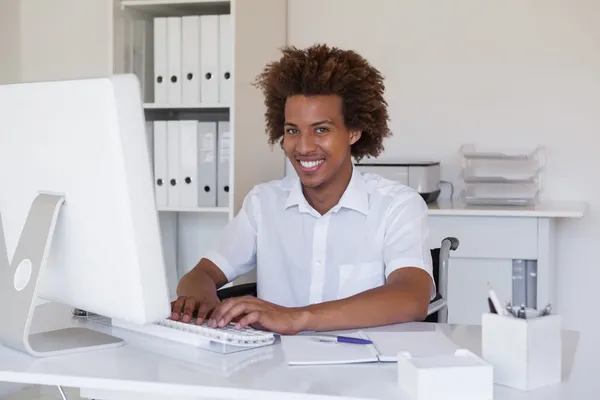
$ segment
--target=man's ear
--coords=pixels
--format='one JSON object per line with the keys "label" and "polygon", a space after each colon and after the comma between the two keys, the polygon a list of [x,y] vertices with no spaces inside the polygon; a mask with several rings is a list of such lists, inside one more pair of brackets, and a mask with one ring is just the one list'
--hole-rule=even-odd
{"label": "man's ear", "polygon": [[352,145],[357,142],[360,138],[362,134],[362,131],[358,130],[353,130],[355,131],[350,131],[350,145]]}

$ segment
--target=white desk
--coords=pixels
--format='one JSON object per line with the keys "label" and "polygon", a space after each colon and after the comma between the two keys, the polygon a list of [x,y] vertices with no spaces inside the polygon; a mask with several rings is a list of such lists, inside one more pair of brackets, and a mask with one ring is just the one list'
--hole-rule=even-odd
{"label": "white desk", "polygon": [[[459,248],[450,254],[451,260],[449,272],[448,305],[448,322],[459,324],[478,324],[481,313],[487,309],[487,282],[491,282],[502,299],[520,304],[528,297],[533,300],[528,306],[542,308],[548,303],[556,304],[555,282],[557,269],[555,243],[557,220],[583,218],[587,204],[580,202],[543,202],[531,207],[500,207],[468,206],[460,201],[442,201],[429,205],[430,247],[439,247],[441,240],[448,236],[458,237],[460,243]],[[524,265],[529,265],[533,272],[525,271]]]}
{"label": "white desk", "polygon": [[[37,359],[0,346],[0,381],[45,385],[58,385],[82,388],[82,395],[100,399],[153,399],[157,398],[248,399],[284,400],[289,399],[407,399],[406,395],[398,389],[396,381],[396,365],[392,363],[334,366],[287,366],[279,344],[238,354],[225,356],[199,351],[190,351],[189,347],[131,333],[115,330],[115,334],[129,340],[128,344],[116,349],[43,359]],[[593,357],[586,357],[586,351],[578,347],[579,335],[574,332],[564,332],[564,383],[527,393],[497,386],[495,392],[495,400],[579,400],[600,398],[600,380],[594,372],[597,368]],[[480,327],[474,326],[419,324],[406,324],[379,328],[373,330],[441,330],[459,345],[480,353]],[[55,304],[46,304],[39,307],[38,325],[43,325],[45,316],[56,326],[62,326],[68,309],[62,315],[62,322],[58,317]],[[96,327],[105,331],[111,328]]]}

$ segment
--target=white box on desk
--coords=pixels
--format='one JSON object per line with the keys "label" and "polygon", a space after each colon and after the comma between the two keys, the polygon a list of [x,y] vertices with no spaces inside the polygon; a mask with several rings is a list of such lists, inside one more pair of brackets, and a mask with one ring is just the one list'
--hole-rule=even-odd
{"label": "white box on desk", "polygon": [[498,384],[522,390],[529,390],[561,382],[562,360],[562,318],[558,315],[549,315],[541,317],[525,319],[488,313],[482,315],[482,358],[494,366],[494,381]]}
{"label": "white box on desk", "polygon": [[415,400],[493,400],[493,367],[471,352],[465,349],[458,349],[455,353],[429,357],[413,357],[407,352],[399,352],[397,361],[398,385]]}

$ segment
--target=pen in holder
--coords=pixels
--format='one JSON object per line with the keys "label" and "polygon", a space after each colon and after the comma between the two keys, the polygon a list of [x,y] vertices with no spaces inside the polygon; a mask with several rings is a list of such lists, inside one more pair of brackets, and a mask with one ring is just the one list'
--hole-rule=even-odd
{"label": "pen in holder", "polygon": [[541,311],[524,309],[524,307],[503,307],[502,310],[483,314],[482,319],[482,358],[494,366],[494,382],[498,384],[522,390],[529,390],[561,382],[562,356],[562,346],[561,339],[562,321],[560,315],[550,314],[549,307]]}

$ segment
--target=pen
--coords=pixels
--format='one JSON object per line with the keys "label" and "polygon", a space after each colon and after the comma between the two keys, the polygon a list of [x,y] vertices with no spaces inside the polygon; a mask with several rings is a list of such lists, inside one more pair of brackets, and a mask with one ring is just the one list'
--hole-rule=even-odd
{"label": "pen", "polygon": [[319,335],[313,336],[317,341],[326,342],[351,343],[349,344],[372,344],[372,341],[364,339],[344,336]]}
{"label": "pen", "polygon": [[489,301],[493,306],[497,314],[504,316],[508,316],[508,312],[502,307],[497,295],[495,291],[489,282],[488,283],[489,295],[488,299]]}
{"label": "pen", "polygon": [[490,313],[497,314],[498,314],[498,312],[489,296],[488,299],[488,304],[490,312]]}
{"label": "pen", "polygon": [[540,312],[539,317],[541,317],[546,316],[551,314],[551,304],[549,304]]}
{"label": "pen", "polygon": [[505,308],[508,316],[512,316],[516,318],[517,318],[516,311],[515,313],[515,308],[512,306],[510,302],[507,302],[507,304]]}

